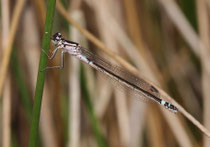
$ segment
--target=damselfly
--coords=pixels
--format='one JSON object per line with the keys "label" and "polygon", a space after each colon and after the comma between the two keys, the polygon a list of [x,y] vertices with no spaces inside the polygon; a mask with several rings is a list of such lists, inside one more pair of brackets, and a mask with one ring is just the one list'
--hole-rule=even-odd
{"label": "damselfly", "polygon": [[176,113],[178,110],[174,105],[161,99],[161,97],[159,91],[152,85],[147,82],[143,79],[136,76],[117,66],[115,66],[110,63],[106,60],[92,53],[79,45],[78,43],[70,41],[67,40],[62,37],[61,33],[56,33],[51,37],[51,41],[55,44],[56,48],[53,50],[51,58],[43,49],[42,51],[47,55],[49,59],[53,59],[55,56],[58,50],[61,49],[61,65],[59,66],[46,67],[44,70],[51,68],[56,68],[60,69],[64,67],[64,53],[66,52],[74,56],[80,60],[88,64],[92,67],[101,72],[105,74],[116,81],[120,84],[124,86],[138,94],[142,96],[142,95],[146,98],[154,101],[168,109],[172,112]]}

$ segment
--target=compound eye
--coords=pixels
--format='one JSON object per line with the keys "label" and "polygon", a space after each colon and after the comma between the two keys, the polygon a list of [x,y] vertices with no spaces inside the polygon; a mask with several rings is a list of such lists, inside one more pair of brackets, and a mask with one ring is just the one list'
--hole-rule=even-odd
{"label": "compound eye", "polygon": [[61,33],[58,32],[54,34],[51,38],[51,40],[56,41],[58,41],[62,39],[62,37]]}

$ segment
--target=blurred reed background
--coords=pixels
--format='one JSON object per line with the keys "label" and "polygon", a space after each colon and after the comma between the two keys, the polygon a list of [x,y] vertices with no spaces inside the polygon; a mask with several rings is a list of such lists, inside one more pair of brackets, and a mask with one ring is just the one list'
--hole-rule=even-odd
{"label": "blurred reed background", "polygon": [[[87,65],[66,54],[65,63],[65,68],[61,70],[52,69],[47,71],[42,104],[38,141],[37,146],[50,147],[90,147],[99,146],[122,147],[175,147],[179,146],[188,147],[210,146],[210,139],[189,120],[185,116],[183,108],[197,120],[210,130],[210,69],[209,18],[210,0],[111,0],[64,0],[59,2],[56,11],[53,24],[53,33],[60,32],[68,39],[79,43],[84,47],[116,64],[120,65],[117,55],[121,57],[132,65],[137,69],[124,67],[133,72],[138,71],[139,75],[152,82],[170,95],[174,100],[168,99],[180,103],[182,113],[174,114],[154,104],[144,104],[127,91],[121,90],[120,86],[113,85],[107,77],[103,76]],[[46,9],[47,1],[39,0],[1,0],[1,24],[0,73],[3,68],[7,68],[6,75],[0,75],[3,80],[0,87],[1,94],[0,99],[0,147],[23,147],[28,146],[32,114],[32,109],[40,55]],[[48,65],[60,65],[60,57],[58,53],[54,61],[48,61]],[[109,49],[116,54],[107,56],[101,49]],[[2,61],[5,56],[9,64]],[[51,51],[55,47],[51,45]],[[96,37],[91,36],[88,31]],[[65,16],[65,9],[68,14]]]}

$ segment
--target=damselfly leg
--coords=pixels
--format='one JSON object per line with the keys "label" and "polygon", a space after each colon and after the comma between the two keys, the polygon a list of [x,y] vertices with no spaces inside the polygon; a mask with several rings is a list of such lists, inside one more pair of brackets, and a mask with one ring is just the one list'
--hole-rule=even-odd
{"label": "damselfly leg", "polygon": [[[62,69],[64,66],[64,53],[66,52],[62,51],[61,54],[61,62],[60,66],[48,66],[40,71],[43,71],[47,69],[55,69],[53,68],[58,69]],[[54,51],[53,49],[53,53],[51,57],[42,49],[42,53],[43,51],[44,53],[48,58],[49,60],[50,58],[50,60],[54,58],[58,50],[58,49],[62,49],[59,45]]]}

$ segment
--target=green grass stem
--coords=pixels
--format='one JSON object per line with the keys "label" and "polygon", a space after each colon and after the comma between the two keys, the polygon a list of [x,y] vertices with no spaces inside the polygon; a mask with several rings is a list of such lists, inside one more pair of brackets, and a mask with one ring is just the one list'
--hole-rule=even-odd
{"label": "green grass stem", "polygon": [[[45,78],[45,71],[40,71],[42,70],[46,67],[47,63],[47,57],[43,52],[42,53],[40,48],[40,50],[41,54],[39,68],[37,79],[35,94],[34,100],[33,111],[31,127],[30,134],[29,143],[29,147],[35,147],[39,128],[40,113],[42,100],[43,90]],[[45,21],[45,25],[43,38],[42,43],[42,49],[44,49],[46,53],[47,52],[49,51],[50,39],[51,32],[53,24],[54,13],[55,13],[56,0],[49,0],[48,3],[46,16]]]}
{"label": "green grass stem", "polygon": [[98,147],[103,147],[107,146],[105,141],[104,136],[103,136],[99,126],[99,121],[96,116],[93,105],[91,101],[90,94],[89,94],[86,82],[86,78],[84,72],[84,68],[81,63],[81,86],[83,95],[83,99],[88,111],[90,117],[91,123],[93,130],[95,136],[98,144]]}
{"label": "green grass stem", "polygon": [[11,55],[11,61],[12,69],[16,83],[17,83],[18,91],[20,95],[20,99],[22,103],[26,113],[27,117],[27,118],[30,122],[32,114],[32,102],[30,97],[29,90],[26,84],[26,80],[24,78],[19,62],[18,63],[17,49],[14,48]]}

